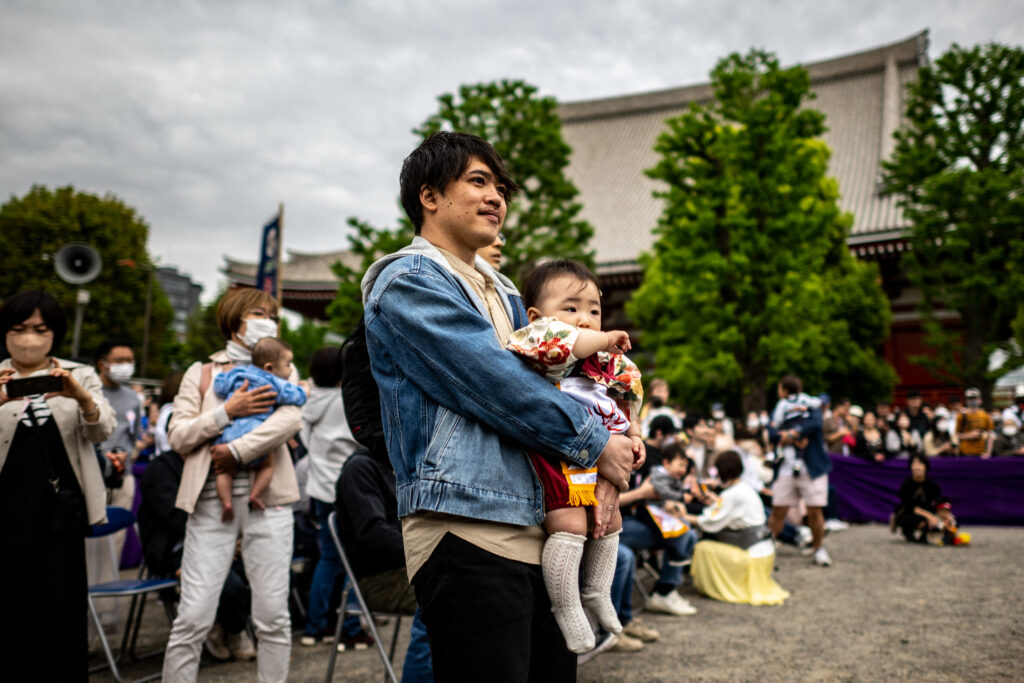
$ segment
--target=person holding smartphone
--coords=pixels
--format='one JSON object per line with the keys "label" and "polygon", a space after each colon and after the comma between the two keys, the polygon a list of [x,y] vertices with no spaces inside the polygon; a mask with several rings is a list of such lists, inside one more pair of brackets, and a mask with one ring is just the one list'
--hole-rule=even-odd
{"label": "person holding smartphone", "polygon": [[92,444],[108,438],[116,426],[113,411],[102,393],[100,381],[92,367],[54,357],[65,336],[68,324],[59,303],[50,293],[28,289],[6,298],[0,306],[0,329],[9,358],[0,363],[0,545],[0,606],[0,657],[9,662],[32,662],[37,680],[87,680],[87,587],[84,540],[90,525],[105,522],[106,491]]}

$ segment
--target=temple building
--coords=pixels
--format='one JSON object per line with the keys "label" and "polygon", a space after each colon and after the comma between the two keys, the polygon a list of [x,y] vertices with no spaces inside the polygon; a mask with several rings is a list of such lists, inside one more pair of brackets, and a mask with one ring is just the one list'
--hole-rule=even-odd
{"label": "temple building", "polygon": [[[893,314],[891,333],[880,351],[898,373],[897,399],[911,389],[921,390],[927,400],[944,401],[951,388],[908,360],[909,356],[925,353],[923,332],[916,306],[921,294],[909,286],[898,265],[908,244],[901,238],[906,225],[894,197],[881,192],[881,162],[894,151],[893,133],[903,124],[907,84],[916,78],[918,68],[927,63],[927,30],[901,41],[862,52],[804,65],[809,73],[815,98],[807,104],[825,114],[828,131],[822,137],[832,150],[829,174],[838,181],[841,209],[854,215],[848,246],[858,258],[878,262]],[[659,160],[653,148],[667,118],[678,116],[693,102],[708,102],[713,95],[707,83],[665,90],[561,104],[560,112],[565,140],[573,150],[568,174],[580,191],[581,216],[596,228],[592,242],[605,298],[606,326],[631,329],[622,307],[642,280],[638,257],[654,245],[653,230],[662,211],[661,200],[652,196],[660,184],[643,173]],[[290,253],[284,264],[284,306],[320,320],[337,287],[329,264],[353,258],[347,251],[318,254]],[[232,285],[253,285],[257,265],[228,259],[224,271]],[[957,324],[956,313],[945,313],[951,324]]]}

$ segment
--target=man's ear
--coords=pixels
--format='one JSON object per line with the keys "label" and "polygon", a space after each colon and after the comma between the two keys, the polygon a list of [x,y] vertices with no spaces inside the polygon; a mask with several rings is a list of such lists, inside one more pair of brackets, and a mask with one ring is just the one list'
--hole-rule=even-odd
{"label": "man's ear", "polygon": [[527,311],[528,320],[531,323],[542,317],[543,317],[540,311],[535,307],[530,307]]}
{"label": "man's ear", "polygon": [[436,189],[426,184],[420,187],[419,195],[419,199],[425,211],[433,212],[437,210],[440,194]]}

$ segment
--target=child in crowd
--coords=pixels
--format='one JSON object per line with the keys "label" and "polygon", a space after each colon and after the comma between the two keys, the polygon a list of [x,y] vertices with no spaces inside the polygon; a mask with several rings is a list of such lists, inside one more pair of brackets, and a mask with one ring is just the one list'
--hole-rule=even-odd
{"label": "child in crowd", "polygon": [[[609,432],[626,434],[632,439],[635,457],[639,458],[643,445],[637,417],[643,392],[638,368],[623,354],[631,348],[628,334],[622,331],[601,332],[600,292],[596,275],[576,261],[558,260],[541,264],[524,279],[523,294],[530,325],[514,332],[506,347],[521,356],[558,387],[584,404],[592,414],[600,416]],[[598,539],[588,539],[588,506],[598,505],[594,493],[598,475],[596,468],[586,469],[533,452],[529,454],[544,489],[546,516],[545,527],[550,535],[542,553],[542,570],[556,619],[571,651],[582,654],[595,646],[594,634],[583,607],[589,610],[606,630],[617,635],[622,629],[609,595],[616,563],[621,517],[617,508],[607,534]],[[582,596],[578,584],[581,563],[585,571]]]}
{"label": "child in crowd", "polygon": [[935,526],[942,536],[937,544],[941,546],[952,545],[968,545],[970,542],[970,535],[965,532],[959,531],[957,521],[952,511],[952,506],[949,499],[943,498],[937,506],[935,515],[937,519]]}
{"label": "child in crowd", "polygon": [[[224,373],[218,374],[214,381],[214,389],[218,396],[226,400],[248,380],[248,391],[269,384],[276,391],[275,405],[303,405],[306,401],[306,395],[302,388],[287,381],[291,372],[293,353],[288,344],[274,337],[262,338],[254,347],[250,365],[239,365]],[[248,495],[250,504],[260,510],[265,509],[261,497],[269,484],[273,473],[273,454],[267,454],[248,463],[247,467],[257,470]],[[216,443],[228,443],[250,432],[262,424],[274,410],[269,408],[266,412],[236,419],[224,429]],[[222,521],[228,522],[234,518],[232,502],[232,474],[221,473],[216,475],[215,482],[217,494],[223,506]]]}
{"label": "child in crowd", "polygon": [[704,486],[698,483],[694,475],[695,465],[680,445],[673,442],[662,451],[662,464],[651,469],[650,480],[659,501],[648,502],[644,506],[659,531],[667,538],[680,535],[689,530],[689,525],[682,521],[691,505],[700,510],[715,500],[714,494],[710,493]]}

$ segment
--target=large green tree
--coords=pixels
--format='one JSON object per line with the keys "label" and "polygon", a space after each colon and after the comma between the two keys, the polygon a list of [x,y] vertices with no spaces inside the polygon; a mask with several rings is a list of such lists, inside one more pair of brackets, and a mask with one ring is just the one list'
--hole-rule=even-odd
{"label": "large green tree", "polygon": [[692,104],[683,114],[669,120],[655,147],[662,159],[647,174],[666,184],[656,195],[665,201],[653,249],[641,258],[645,278],[626,310],[642,330],[643,346],[654,351],[658,374],[665,377],[684,401],[705,406],[713,400],[728,400],[733,409],[758,410],[768,405],[768,390],[785,372],[799,373],[809,391],[829,390],[865,401],[890,394],[894,373],[874,351],[887,333],[889,310],[875,267],[855,260],[844,243],[852,220],[837,207],[838,185],[826,175],[830,151],[818,137],[825,131],[823,114],[803,105],[812,97],[808,74],[801,66],[782,70],[772,54],[752,49],[747,55],[732,54],[718,63],[711,74],[714,97],[708,104]]}
{"label": "large green tree", "polygon": [[[55,351],[68,357],[71,349],[77,286],[65,283],[55,274],[53,258],[64,244],[75,241],[89,243],[99,252],[104,267],[95,280],[80,287],[90,292],[91,300],[84,310],[79,356],[90,359],[96,346],[107,336],[127,337],[134,342],[137,366],[141,370],[146,296],[153,263],[146,249],[149,226],[137,212],[113,195],[100,196],[78,191],[69,186],[53,190],[35,185],[25,196],[11,198],[0,207],[0,250],[8,266],[0,270],[0,298],[24,289],[34,288],[49,291],[60,301],[68,318],[69,331],[64,347]],[[173,312],[155,277],[153,282],[147,375],[160,377],[166,368],[163,356],[163,341],[170,336],[169,327]]]}
{"label": "large green tree", "polygon": [[[413,131],[423,139],[440,130],[474,133],[489,141],[502,157],[510,174],[522,188],[511,205],[502,231],[505,237],[502,271],[515,281],[534,263],[542,257],[574,258],[593,266],[593,252],[587,247],[593,232],[592,226],[579,218],[578,190],[565,173],[571,150],[563,139],[556,99],[538,95],[537,88],[522,81],[504,81],[462,86],[457,94],[443,94],[438,98],[439,110]],[[340,280],[338,297],[328,311],[334,328],[345,333],[355,324],[362,312],[359,295],[359,279],[375,258],[407,244],[413,236],[412,227],[403,216],[397,230],[379,229],[355,219],[349,221],[356,231],[349,237],[351,249],[364,258],[361,268],[355,269],[340,264],[335,268]]]}
{"label": "large green tree", "polygon": [[[979,386],[988,405],[996,379],[1024,361],[1013,329],[1022,330],[1024,293],[1024,49],[993,44],[968,48],[955,45],[931,65],[923,67],[908,89],[907,125],[896,134],[897,144],[892,160],[885,166],[888,189],[899,194],[901,207],[911,224],[907,234],[911,247],[903,262],[908,278],[922,293],[921,308],[931,355],[918,361],[955,383]],[[942,323],[941,310],[958,312],[962,326],[949,327]],[[1005,351],[1006,362],[990,371],[989,359],[996,350]]]}

